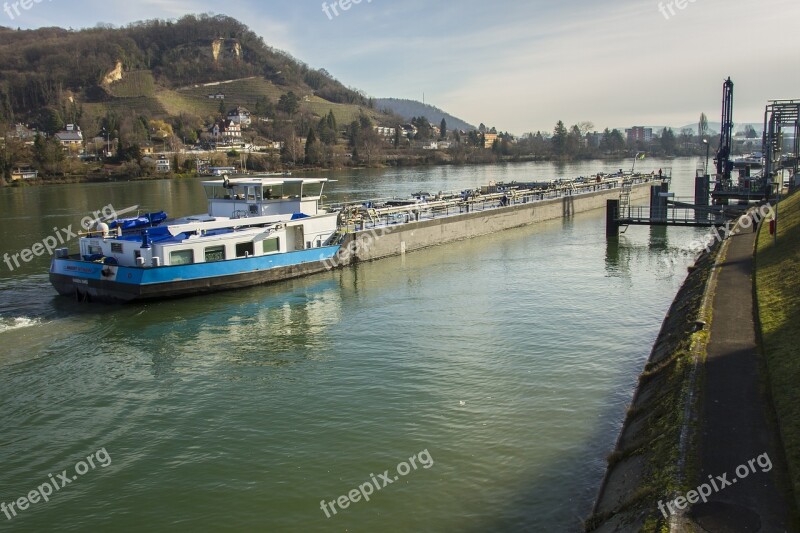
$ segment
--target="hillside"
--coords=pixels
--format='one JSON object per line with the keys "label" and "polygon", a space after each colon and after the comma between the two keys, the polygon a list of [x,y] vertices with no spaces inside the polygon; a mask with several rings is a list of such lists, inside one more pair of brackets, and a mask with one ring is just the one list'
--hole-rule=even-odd
{"label": "hillside", "polygon": [[388,110],[400,116],[407,121],[415,117],[425,116],[431,123],[438,125],[444,117],[449,130],[458,129],[466,131],[475,130],[476,127],[458,118],[451,115],[436,107],[413,100],[390,98],[380,98],[375,100],[375,105],[378,110]]}
{"label": "hillside", "polygon": [[51,133],[63,128],[65,123],[77,122],[88,135],[96,135],[103,127],[156,119],[171,119],[176,127],[178,121],[195,125],[208,122],[220,113],[220,100],[208,98],[210,94],[224,94],[224,107],[260,105],[271,113],[281,96],[291,91],[299,97],[298,115],[316,120],[332,111],[338,123],[346,125],[364,113],[376,123],[392,124],[397,118],[375,111],[372,100],[337,81],[324,70],[316,70],[281,51],[271,48],[245,25],[227,16],[188,15],[176,21],[151,20],[116,29],[101,27],[76,31],[53,28],[24,31],[0,28],[0,123],[25,122]]}

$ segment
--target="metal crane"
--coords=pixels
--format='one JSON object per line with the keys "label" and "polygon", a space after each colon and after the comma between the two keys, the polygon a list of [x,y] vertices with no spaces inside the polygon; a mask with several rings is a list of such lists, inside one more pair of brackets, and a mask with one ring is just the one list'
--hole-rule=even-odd
{"label": "metal crane", "polygon": [[733,90],[734,84],[730,77],[724,82],[723,88],[722,123],[718,152],[715,157],[718,179],[723,183],[730,184],[733,164],[730,158],[732,146],[733,134]]}

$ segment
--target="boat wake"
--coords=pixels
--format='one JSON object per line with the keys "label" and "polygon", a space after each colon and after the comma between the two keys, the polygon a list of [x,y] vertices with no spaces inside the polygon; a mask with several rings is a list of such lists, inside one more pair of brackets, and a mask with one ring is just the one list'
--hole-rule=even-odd
{"label": "boat wake", "polygon": [[18,317],[16,318],[0,318],[0,333],[31,327],[41,324],[41,320],[27,317]]}

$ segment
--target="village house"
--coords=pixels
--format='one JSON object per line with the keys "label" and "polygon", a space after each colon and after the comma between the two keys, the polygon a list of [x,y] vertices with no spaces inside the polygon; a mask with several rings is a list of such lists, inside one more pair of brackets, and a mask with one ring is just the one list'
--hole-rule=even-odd
{"label": "village house", "polygon": [[168,157],[164,154],[160,154],[155,162],[156,166],[156,171],[160,173],[167,173],[171,171],[171,163]]}
{"label": "village house", "polygon": [[18,123],[13,126],[9,132],[9,137],[17,139],[21,141],[27,145],[31,145],[33,144],[38,133],[36,130],[28,128],[27,126],[21,123]]}
{"label": "village house", "polygon": [[241,106],[237,106],[237,107],[230,111],[227,116],[229,121],[237,124],[243,127],[251,125],[252,121],[251,114],[249,110]]}
{"label": "village house", "polygon": [[215,143],[240,142],[242,139],[242,127],[238,124],[232,121],[227,121],[229,122],[215,123],[209,132]]}
{"label": "village house", "polygon": [[55,135],[57,141],[66,149],[71,151],[80,149],[83,143],[83,135],[80,129],[80,127],[74,124],[68,124],[65,129]]}
{"label": "village house", "polygon": [[498,134],[496,133],[489,133],[487,132],[483,134],[484,138],[484,148],[488,149],[492,148],[494,143],[498,138]]}
{"label": "village house", "polygon": [[374,128],[377,133],[381,136],[388,140],[394,139],[396,132],[396,128],[376,126]]}
{"label": "village house", "polygon": [[12,170],[11,175],[11,181],[38,179],[38,171],[33,169],[29,167],[20,167]]}

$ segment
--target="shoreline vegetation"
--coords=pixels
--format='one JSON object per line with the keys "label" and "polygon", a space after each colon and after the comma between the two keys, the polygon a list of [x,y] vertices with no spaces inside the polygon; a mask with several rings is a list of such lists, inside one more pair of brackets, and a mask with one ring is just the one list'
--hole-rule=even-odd
{"label": "shoreline vegetation", "polygon": [[[532,155],[526,156],[475,158],[467,160],[455,161],[451,158],[432,157],[428,154],[423,154],[416,157],[398,157],[379,164],[365,165],[352,165],[336,167],[312,166],[280,166],[258,170],[247,169],[248,172],[289,172],[296,173],[375,169],[404,168],[442,166],[463,167],[489,165],[516,164],[544,162],[551,162],[555,164],[567,164],[577,160],[584,161],[613,162],[624,168],[631,164],[633,157],[626,155],[614,155],[568,159]],[[103,183],[119,181],[154,181],[166,179],[182,179],[209,178],[213,176],[195,171],[162,173],[132,174],[104,171],[100,168],[94,167],[83,173],[46,176],[9,182],[0,178],[0,187],[11,187],[55,185],[82,183]],[[189,154],[177,154],[175,158],[186,158]]]}
{"label": "shoreline vegetation", "polygon": [[769,390],[788,467],[789,481],[793,489],[796,505],[800,509],[800,390],[797,385],[800,381],[800,360],[797,356],[800,343],[800,192],[796,191],[778,204],[777,241],[766,228],[761,231],[757,243],[755,266],[755,291],[757,299],[757,322],[760,326],[760,344],[767,371],[768,381],[766,386]]}

